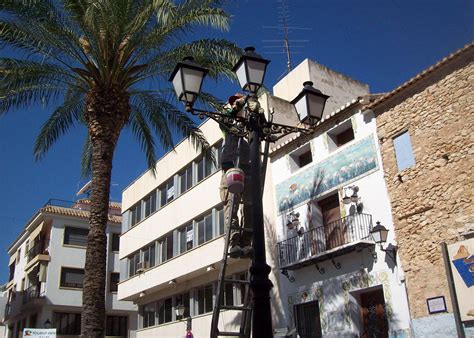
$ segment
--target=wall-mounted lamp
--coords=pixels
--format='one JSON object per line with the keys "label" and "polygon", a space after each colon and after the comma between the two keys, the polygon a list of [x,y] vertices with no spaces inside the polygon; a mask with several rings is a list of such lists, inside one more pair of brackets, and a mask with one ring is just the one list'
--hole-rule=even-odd
{"label": "wall-mounted lamp", "polygon": [[357,211],[359,213],[361,213],[363,209],[363,205],[359,196],[358,195],[359,187],[354,185],[344,188],[344,196],[342,200],[342,202],[346,205],[350,205],[348,204],[354,203]]}
{"label": "wall-mounted lamp", "polygon": [[[176,317],[182,319],[184,318],[184,315],[186,308],[183,304],[179,303],[181,304],[176,305],[175,310]],[[190,331],[191,329],[191,317],[188,317],[186,320],[186,331]]]}
{"label": "wall-mounted lamp", "polygon": [[207,273],[208,272],[215,270],[215,266],[212,264],[210,265],[206,268]]}
{"label": "wall-mounted lamp", "polygon": [[44,323],[44,328],[48,329],[51,328],[51,321],[49,319],[48,317]]}
{"label": "wall-mounted lamp", "polygon": [[146,292],[142,291],[141,293],[140,291],[139,297],[141,298],[145,296],[146,294]]}
{"label": "wall-mounted lamp", "polygon": [[168,284],[171,285],[176,285],[177,283],[178,282],[174,279],[170,280]]}
{"label": "wall-mounted lamp", "polygon": [[378,220],[375,227],[370,231],[370,232],[375,242],[376,243],[380,245],[380,249],[388,254],[392,259],[395,264],[396,264],[396,256],[397,248],[396,246],[392,246],[385,249],[382,246],[387,240],[389,230],[384,227]]}
{"label": "wall-mounted lamp", "polygon": [[290,230],[294,229],[298,227],[300,223],[299,218],[300,215],[297,211],[296,213],[292,211],[287,216],[287,228]]}

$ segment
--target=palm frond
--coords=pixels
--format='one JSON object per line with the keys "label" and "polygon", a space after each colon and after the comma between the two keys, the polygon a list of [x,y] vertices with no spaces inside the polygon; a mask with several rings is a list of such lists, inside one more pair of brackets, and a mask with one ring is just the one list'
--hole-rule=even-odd
{"label": "palm frond", "polygon": [[92,145],[89,134],[87,134],[85,139],[84,142],[81,157],[81,176],[85,178],[89,178],[92,173]]}
{"label": "palm frond", "polygon": [[149,169],[152,169],[152,172],[155,173],[155,165],[157,160],[155,154],[155,144],[152,133],[145,119],[139,110],[133,108],[130,116],[129,125],[131,128],[145,155]]}
{"label": "palm frond", "polygon": [[231,69],[241,55],[241,49],[236,45],[226,40],[218,39],[203,39],[184,44],[170,50],[165,51],[156,55],[153,59],[148,62],[148,66],[141,76],[136,78],[129,85],[147,78],[159,76],[167,80],[168,77],[174,68],[177,62],[187,56],[193,56],[196,62],[202,66],[209,69],[208,75],[212,78],[218,78],[223,76],[230,79],[235,80],[235,75]]}
{"label": "palm frond", "polygon": [[36,160],[41,159],[61,135],[65,134],[74,124],[81,120],[81,116],[84,112],[85,104],[84,94],[80,92],[74,92],[74,94],[69,94],[68,100],[65,101],[61,106],[57,108],[43,125],[37,138],[36,139],[34,147],[34,156]]}

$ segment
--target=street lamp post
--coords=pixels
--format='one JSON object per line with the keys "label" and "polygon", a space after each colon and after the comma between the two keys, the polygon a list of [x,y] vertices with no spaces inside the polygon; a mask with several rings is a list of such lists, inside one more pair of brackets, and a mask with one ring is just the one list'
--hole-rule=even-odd
{"label": "street lamp post", "polygon": [[286,135],[297,132],[304,134],[310,134],[313,127],[321,118],[328,96],[313,88],[311,82],[305,82],[303,90],[292,102],[296,107],[300,121],[307,124],[310,128],[302,128],[274,123],[265,119],[258,106],[256,92],[262,86],[267,66],[270,61],[264,59],[256,53],[254,47],[247,47],[233,69],[237,76],[242,90],[248,93],[245,117],[231,117],[221,113],[202,110],[193,107],[207,69],[201,67],[188,58],[177,64],[170,78],[174,86],[178,99],[186,104],[186,111],[203,118],[208,117],[216,121],[232,133],[240,137],[249,136],[250,144],[250,174],[252,178],[251,203],[252,203],[251,218],[253,229],[253,248],[254,252],[250,269],[251,279],[250,284],[253,300],[252,325],[252,334],[254,338],[268,338],[273,337],[273,333],[270,302],[270,291],[273,286],[269,278],[271,268],[266,262],[266,256],[262,197],[261,174],[261,141],[274,142]]}

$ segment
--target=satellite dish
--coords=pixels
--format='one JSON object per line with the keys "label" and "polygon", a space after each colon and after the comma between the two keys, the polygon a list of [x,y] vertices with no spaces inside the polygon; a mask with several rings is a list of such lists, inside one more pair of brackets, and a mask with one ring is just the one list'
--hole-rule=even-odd
{"label": "satellite dish", "polygon": [[88,196],[90,194],[91,186],[92,181],[90,179],[76,194],[76,196],[81,196],[79,195],[86,194]]}

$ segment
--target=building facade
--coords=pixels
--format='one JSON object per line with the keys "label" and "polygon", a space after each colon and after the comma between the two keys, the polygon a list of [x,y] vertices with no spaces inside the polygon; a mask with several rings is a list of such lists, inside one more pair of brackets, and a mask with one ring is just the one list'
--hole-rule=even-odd
{"label": "building facade", "polygon": [[[271,292],[273,323],[277,334],[303,333],[311,328],[304,327],[305,314],[319,319],[319,332],[307,331],[312,336],[339,337],[369,334],[375,331],[363,331],[371,325],[395,337],[409,336],[409,319],[403,275],[395,256],[391,258],[375,244],[369,233],[375,221],[379,220],[390,229],[390,243],[395,244],[390,207],[377,142],[374,116],[361,114],[362,107],[372,99],[366,85],[306,59],[274,87],[274,95],[264,95],[259,98],[265,112],[274,112],[273,121],[297,125],[295,109],[288,102],[299,93],[304,81],[312,80],[323,93],[331,96],[326,106],[324,121],[310,137],[292,136],[285,137],[272,147],[265,180],[264,203],[267,261],[272,268],[270,278],[274,286]],[[224,247],[222,202],[219,197],[220,168],[198,153],[187,139],[157,162],[155,175],[148,170],[123,191],[123,223],[120,258],[122,275],[119,285],[119,299],[133,301],[139,305],[138,337],[184,337],[189,323],[194,336],[208,336],[219,269]],[[207,121],[201,127],[219,163],[222,134],[215,122]],[[223,311],[219,327],[223,331],[238,331],[239,315],[232,311]],[[230,277],[238,278],[248,270],[249,260],[232,260],[227,270]],[[224,296],[226,304],[241,304],[242,291],[237,286],[229,285]],[[287,226],[291,214],[299,213],[299,225],[290,231]],[[346,205],[341,202],[350,191],[362,197]],[[175,313],[177,305],[184,305],[186,310],[182,318]],[[358,314],[364,310],[365,317]]]}
{"label": "building facade", "polygon": [[[269,191],[265,199],[266,216],[275,231],[267,231],[267,247],[273,249],[273,279],[278,293],[279,309],[287,327],[286,333],[296,333],[303,337],[409,337],[410,325],[403,273],[396,255],[392,251],[384,252],[374,241],[370,233],[376,221],[380,221],[389,231],[388,245],[396,246],[390,206],[379,149],[374,115],[362,113],[363,107],[377,97],[370,95],[367,86],[310,61],[305,61],[272,88],[279,102],[269,103],[278,111],[287,111],[286,116],[294,116],[293,107],[287,103],[296,95],[303,82],[310,80],[324,93],[331,96],[321,120],[311,135],[295,135],[271,147],[269,169],[273,190],[273,197]],[[274,216],[269,210],[275,210]]]}
{"label": "building facade", "polygon": [[[199,153],[188,140],[184,140],[157,162],[155,175],[150,171],[146,172],[127,187],[123,193],[123,226],[120,244],[121,276],[119,286],[119,299],[132,301],[139,305],[139,315],[137,337],[185,337],[187,329],[187,318],[191,318],[191,330],[197,338],[209,336],[210,325],[220,262],[223,256],[224,244],[224,225],[223,208],[218,189],[221,178],[221,171],[219,167],[222,133],[215,122],[207,121],[200,126],[210,145],[216,159],[216,163]],[[230,276],[237,278],[248,270],[249,260],[231,259],[227,271]],[[234,331],[238,325],[238,315],[233,311],[227,311],[221,318],[221,330]],[[226,290],[225,304],[241,304],[241,290],[230,285]],[[175,310],[178,305],[183,305],[185,309],[183,317],[178,317]]]}
{"label": "building facade", "polygon": [[[9,280],[6,286],[7,302],[5,309],[5,324],[7,328],[7,337],[12,338],[22,337],[23,328],[56,328],[58,337],[78,337],[80,333],[82,302],[82,288],[88,229],[89,200],[85,199],[72,202],[57,200],[50,200],[29,220],[22,232],[8,249],[9,260]],[[106,337],[133,337],[136,326],[136,307],[130,302],[117,301],[117,286],[119,279],[119,262],[118,255],[121,226],[121,211],[120,204],[110,202],[109,219],[107,227],[108,248],[107,263],[106,322],[105,324]]]}
{"label": "building facade", "polygon": [[[443,242],[450,245],[470,238],[470,246],[474,245],[473,233],[474,229],[474,177],[472,170],[474,163],[474,70],[473,63],[474,45],[470,44],[414,77],[366,108],[375,113],[378,127],[378,135],[387,185],[393,209],[393,217],[401,262],[405,272],[410,309],[415,337],[433,336],[456,337],[456,317],[462,322],[461,329],[466,331],[466,336],[474,335],[474,283],[461,282],[466,293],[458,296],[460,312],[457,316],[449,280],[461,276],[453,265],[452,274],[446,270],[448,265],[443,257]],[[434,299],[444,299],[447,306],[434,313],[428,303]],[[472,257],[474,246],[470,248],[464,244],[465,255]],[[460,288],[455,285],[454,290],[460,292]],[[452,255],[447,261],[454,260]]]}

